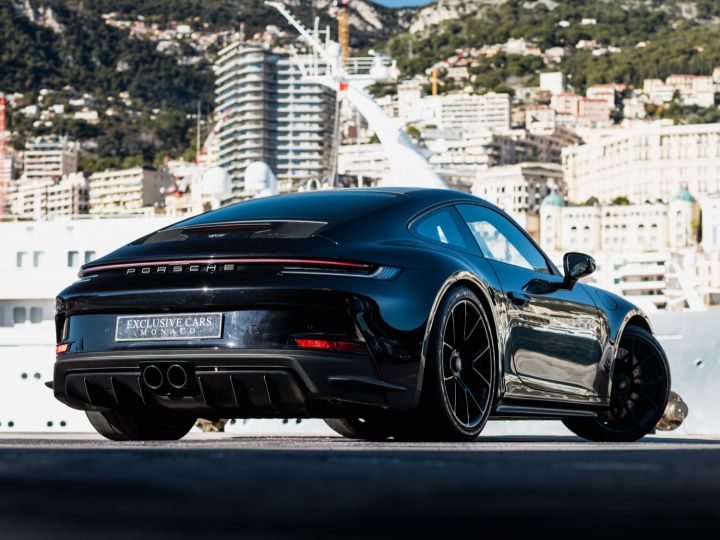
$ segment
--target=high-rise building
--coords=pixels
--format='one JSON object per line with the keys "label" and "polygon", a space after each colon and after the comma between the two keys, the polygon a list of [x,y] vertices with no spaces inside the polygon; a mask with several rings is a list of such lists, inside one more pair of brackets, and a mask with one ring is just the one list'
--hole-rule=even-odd
{"label": "high-rise building", "polygon": [[251,163],[261,161],[269,165],[282,185],[294,186],[311,179],[326,179],[333,175],[335,167],[335,138],[336,93],[329,88],[302,80],[302,76],[290,55],[282,49],[268,49],[236,42],[221,50],[215,66],[216,74],[216,113],[219,119],[218,137],[219,165],[229,173],[233,184],[233,195],[237,196],[242,192],[244,172]]}
{"label": "high-rise building", "polygon": [[77,172],[78,162],[78,148],[77,143],[70,142],[66,138],[62,137],[58,139],[45,139],[41,138],[27,142],[23,156],[24,169],[22,177],[22,181],[39,181],[50,180],[58,183],[66,175]]}
{"label": "high-rise building", "polygon": [[170,187],[174,181],[167,170],[152,171],[138,167],[121,170],[109,170],[93,173],[89,179],[89,191],[90,213],[97,215],[114,215],[148,213],[154,213],[153,208],[163,202],[164,197],[160,190]]}

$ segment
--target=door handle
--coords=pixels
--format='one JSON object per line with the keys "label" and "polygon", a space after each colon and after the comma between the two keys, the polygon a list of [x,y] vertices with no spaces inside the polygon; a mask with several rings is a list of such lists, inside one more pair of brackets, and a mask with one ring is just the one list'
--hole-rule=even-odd
{"label": "door handle", "polygon": [[523,306],[529,303],[530,299],[527,295],[521,292],[510,291],[507,294],[508,299],[517,306]]}

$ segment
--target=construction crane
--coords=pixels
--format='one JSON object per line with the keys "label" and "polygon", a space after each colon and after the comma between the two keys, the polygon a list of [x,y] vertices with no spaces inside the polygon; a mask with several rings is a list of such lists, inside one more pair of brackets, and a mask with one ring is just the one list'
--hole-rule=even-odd
{"label": "construction crane", "polygon": [[[10,177],[12,173],[12,165],[5,160],[8,155],[7,147],[9,136],[7,129],[6,117],[7,107],[7,103],[5,95],[0,93],[0,216],[3,216],[5,205],[5,183]],[[9,166],[9,170],[1,170]]]}
{"label": "construction crane", "polygon": [[349,53],[350,21],[350,7],[349,9],[350,0],[336,0],[335,7],[337,11],[338,29],[338,38],[341,48],[341,57],[342,65],[346,65],[349,57]]}

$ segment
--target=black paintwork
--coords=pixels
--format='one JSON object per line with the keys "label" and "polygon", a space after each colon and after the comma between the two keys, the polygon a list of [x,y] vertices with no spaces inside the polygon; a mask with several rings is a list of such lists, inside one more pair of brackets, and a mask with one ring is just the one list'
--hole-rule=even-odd
{"label": "black paintwork", "polygon": [[[304,193],[253,200],[192,218],[140,239],[82,268],[80,278],[57,296],[57,341],[71,343],[68,353],[57,356],[54,381],[55,397],[79,409],[149,406],[180,408],[208,417],[251,416],[335,416],[370,406],[399,409],[416,407],[421,391],[428,333],[441,297],[452,287],[460,284],[473,289],[482,300],[495,331],[496,356],[500,372],[496,416],[596,414],[607,409],[615,347],[626,324],[650,328],[645,314],[623,299],[573,279],[594,270],[594,262],[575,253],[566,260],[570,271],[565,278],[546,257],[547,272],[539,272],[485,258],[454,204],[479,205],[512,220],[491,204],[461,192],[427,189],[380,189]],[[211,340],[115,342],[115,319],[119,314],[193,313],[206,311],[224,313],[223,337]],[[163,366],[182,361],[193,376],[186,390],[152,392],[141,382],[140,370],[150,362]],[[415,225],[425,216],[447,206],[460,230],[462,248],[428,240],[417,234]],[[347,353],[298,350],[295,337],[326,337],[363,344],[368,351]],[[286,259],[358,263],[367,267],[331,268],[312,262],[282,262]],[[253,259],[252,263],[237,263],[229,271],[206,261]],[[157,262],[180,261],[180,271],[158,273]]]}

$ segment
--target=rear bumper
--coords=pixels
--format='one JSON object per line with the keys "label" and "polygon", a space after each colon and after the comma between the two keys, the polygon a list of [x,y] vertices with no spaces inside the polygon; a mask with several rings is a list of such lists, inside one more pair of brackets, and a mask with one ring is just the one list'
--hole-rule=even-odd
{"label": "rear bumper", "polygon": [[[370,356],[362,354],[342,354],[319,351],[272,350],[172,349],[168,350],[141,350],[69,354],[58,357],[55,365],[53,387],[56,398],[73,408],[85,410],[128,409],[155,407],[177,410],[212,418],[330,417],[343,415],[352,410],[374,408],[406,409],[414,407],[418,398],[416,389],[382,381]],[[173,364],[181,364],[189,373],[189,384],[180,391],[167,385],[154,391],[143,381],[142,370],[149,365],[156,365],[163,371]]]}

